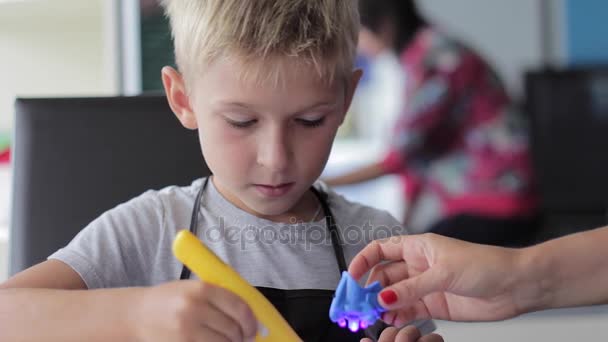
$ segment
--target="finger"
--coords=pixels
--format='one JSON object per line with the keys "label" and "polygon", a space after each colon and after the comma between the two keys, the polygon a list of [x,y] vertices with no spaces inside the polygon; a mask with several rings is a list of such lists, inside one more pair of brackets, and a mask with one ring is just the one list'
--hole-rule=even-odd
{"label": "finger", "polygon": [[398,331],[394,340],[396,342],[417,342],[421,335],[420,331],[414,326],[408,326]]}
{"label": "finger", "polygon": [[215,307],[212,303],[204,306],[204,310],[201,310],[199,324],[203,328],[202,330],[206,333],[212,331],[219,335],[223,336],[227,341],[242,341],[244,338],[242,329],[239,323],[220,309]]}
{"label": "finger", "polygon": [[391,312],[393,313],[391,325],[399,328],[409,324],[414,321],[433,318],[432,317],[426,306],[422,301],[418,301],[411,306],[404,308]]}
{"label": "finger", "polygon": [[414,321],[419,320],[428,319],[432,318],[426,306],[422,301],[419,301],[408,307],[406,307],[393,311],[389,311],[385,312],[382,316],[382,320],[386,323],[390,325],[395,327],[400,328]]}
{"label": "finger", "polygon": [[448,272],[446,272],[439,267],[433,267],[418,275],[398,282],[387,287],[379,293],[378,299],[382,306],[389,310],[394,310],[413,305],[416,302],[425,296],[432,293],[445,290],[449,281],[449,277]]}
{"label": "finger", "polygon": [[416,237],[413,236],[397,236],[385,239],[374,240],[360,251],[353,259],[348,270],[352,277],[358,280],[373,267],[375,266],[384,260],[394,260],[396,261],[403,260],[402,251],[404,247],[404,244],[408,243],[408,240]]}
{"label": "finger", "polygon": [[253,312],[245,302],[237,295],[227,290],[215,286],[211,286],[208,298],[209,303],[220,310],[236,322],[239,327],[244,338],[250,338],[256,335],[258,323],[256,318]]}
{"label": "finger", "polygon": [[373,342],[373,340],[369,338],[364,338],[359,341],[361,342]]}
{"label": "finger", "polygon": [[444,340],[441,335],[435,334],[431,334],[424,336],[417,341],[419,342],[444,342]]}
{"label": "finger", "polygon": [[236,340],[232,340],[223,334],[215,330],[208,327],[203,327],[202,329],[198,330],[194,337],[194,341],[206,342],[207,341],[230,342],[234,341]]}
{"label": "finger", "polygon": [[396,317],[397,313],[396,311],[387,311],[382,314],[381,319],[387,324],[393,326],[393,323]]}
{"label": "finger", "polygon": [[385,287],[406,279],[409,278],[409,272],[407,264],[403,260],[398,262],[394,262],[383,264],[377,265],[372,269],[366,285],[368,285],[378,280],[382,286]]}
{"label": "finger", "polygon": [[389,327],[385,329],[384,329],[381,334],[378,340],[378,342],[394,342],[398,332],[398,329],[394,327]]}

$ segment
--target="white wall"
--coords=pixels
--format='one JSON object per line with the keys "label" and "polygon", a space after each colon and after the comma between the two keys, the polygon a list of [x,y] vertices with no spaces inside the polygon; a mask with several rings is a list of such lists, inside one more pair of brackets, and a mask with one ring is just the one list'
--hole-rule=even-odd
{"label": "white wall", "polygon": [[39,0],[31,1],[0,3],[0,62],[2,78],[0,85],[0,131],[10,131],[13,123],[13,103],[15,96],[71,96],[112,94],[117,92],[116,81],[117,75],[110,71],[109,55],[104,47],[108,46],[104,25],[104,0]]}
{"label": "white wall", "polygon": [[512,92],[516,95],[521,95],[522,87],[522,74],[526,69],[540,65],[542,61],[541,12],[541,0],[418,0],[420,7],[433,21],[464,40],[478,50],[491,61],[503,78]]}

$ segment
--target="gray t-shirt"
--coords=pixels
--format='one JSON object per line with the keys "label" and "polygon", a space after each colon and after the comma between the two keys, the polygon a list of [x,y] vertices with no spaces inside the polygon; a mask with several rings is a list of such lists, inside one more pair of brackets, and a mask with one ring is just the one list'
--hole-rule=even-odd
{"label": "gray t-shirt", "polygon": [[[171,249],[172,242],[178,231],[189,228],[193,203],[205,179],[200,179],[185,187],[171,186],[158,191],[149,191],[106,212],[87,226],[66,246],[48,258],[64,261],[79,274],[90,289],[133,286],[149,286],[179,279],[183,265],[173,256]],[[287,224],[274,222],[256,217],[238,208],[224,198],[217,190],[211,181],[203,194],[199,216],[198,237],[223,260],[230,265],[252,285],[282,289],[335,289],[340,279],[339,269],[323,214],[315,222]],[[319,182],[313,186],[328,195],[328,201],[344,243],[344,253],[347,264],[367,244],[374,239],[408,233],[390,213],[348,201]]]}

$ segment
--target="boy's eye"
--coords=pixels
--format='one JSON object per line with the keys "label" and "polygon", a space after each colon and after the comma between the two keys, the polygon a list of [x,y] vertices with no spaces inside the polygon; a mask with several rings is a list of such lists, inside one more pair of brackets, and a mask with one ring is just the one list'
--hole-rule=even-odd
{"label": "boy's eye", "polygon": [[257,120],[238,121],[236,120],[226,119],[227,123],[236,128],[246,128],[251,126],[257,122]]}
{"label": "boy's eye", "polygon": [[[310,119],[298,118],[294,120],[305,127],[318,127],[322,125],[325,120],[325,116],[317,119]],[[247,128],[253,126],[258,121],[257,119],[247,120],[242,121],[226,118],[227,123],[236,128]]]}
{"label": "boy's eye", "polygon": [[312,120],[300,118],[296,119],[297,122],[307,127],[317,127],[321,126],[324,122],[325,121],[325,117],[320,117],[322,118]]}

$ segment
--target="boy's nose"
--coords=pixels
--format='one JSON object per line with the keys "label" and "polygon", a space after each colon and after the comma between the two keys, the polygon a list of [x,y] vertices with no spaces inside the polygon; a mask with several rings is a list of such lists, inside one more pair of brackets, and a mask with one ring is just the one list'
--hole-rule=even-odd
{"label": "boy's nose", "polygon": [[273,172],[281,172],[287,170],[290,160],[290,153],[285,133],[279,130],[275,130],[261,139],[258,149],[258,156],[257,160],[258,164]]}

